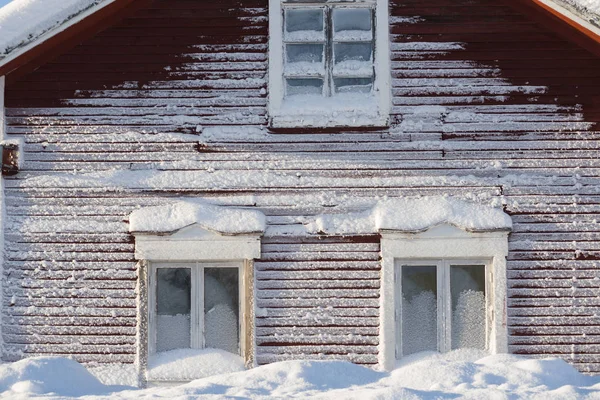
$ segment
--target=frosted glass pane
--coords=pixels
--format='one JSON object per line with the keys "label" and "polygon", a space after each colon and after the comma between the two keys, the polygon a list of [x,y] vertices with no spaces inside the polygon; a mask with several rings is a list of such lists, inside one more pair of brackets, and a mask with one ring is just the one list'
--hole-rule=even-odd
{"label": "frosted glass pane", "polygon": [[288,63],[302,62],[319,63],[323,63],[323,53],[324,45],[320,44],[286,44],[286,59]]}
{"label": "frosted glass pane", "polygon": [[191,300],[191,270],[188,268],[158,268],[156,274],[156,351],[158,352],[182,348],[190,348],[190,322]]}
{"label": "frosted glass pane", "polygon": [[323,91],[323,79],[286,79],[286,96],[303,95],[322,95]]}
{"label": "frosted glass pane", "polygon": [[465,266],[457,265],[452,265],[450,271],[450,280],[452,311],[452,323],[451,335],[452,349],[463,348],[470,348],[485,349],[486,325],[485,300],[485,267],[480,265],[469,265]]}
{"label": "frosted glass pane", "polygon": [[336,93],[370,93],[372,88],[373,82],[372,78],[336,78],[334,80]]}
{"label": "frosted glass pane", "polygon": [[285,40],[292,41],[324,41],[324,26],[323,9],[289,9],[285,11]]}
{"label": "frosted glass pane", "polygon": [[347,61],[361,61],[363,62],[372,60],[372,43],[335,43],[334,46],[334,50],[335,64]]}
{"label": "frosted glass pane", "polygon": [[239,289],[238,268],[204,268],[204,319],[205,317],[204,329],[205,347],[210,348],[218,348],[235,354],[239,354]]}
{"label": "frosted glass pane", "polygon": [[403,266],[401,282],[402,286],[402,355],[407,355],[422,351],[437,351],[437,285],[436,266]]}
{"label": "frosted glass pane", "polygon": [[351,41],[368,40],[372,40],[372,25],[371,10],[364,8],[358,9],[345,8],[341,9],[333,9],[334,40],[346,40]]}

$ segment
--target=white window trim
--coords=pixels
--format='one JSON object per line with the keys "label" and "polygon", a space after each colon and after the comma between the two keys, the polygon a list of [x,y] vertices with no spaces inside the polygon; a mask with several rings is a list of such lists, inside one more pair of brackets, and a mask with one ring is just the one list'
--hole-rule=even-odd
{"label": "white window trim", "polygon": [[[169,235],[142,233],[135,233],[135,258],[139,260],[140,276],[144,281],[139,283],[138,304],[138,344],[137,359],[139,386],[144,387],[147,383],[146,372],[149,354],[153,354],[155,342],[155,321],[150,322],[150,318],[154,318],[152,308],[155,301],[155,291],[151,288],[155,287],[155,266],[165,263],[197,263],[205,266],[238,266],[240,270],[239,321],[240,325],[240,353],[247,366],[252,366],[255,359],[255,342],[247,338],[254,337],[254,313],[252,295],[254,289],[253,272],[253,259],[261,258],[260,234],[226,236],[210,231],[196,224],[178,230],[173,234]],[[197,299],[198,294],[191,295]]]}
{"label": "white window trim", "polygon": [[[207,232],[202,235],[197,234],[187,235],[190,231],[185,228],[172,236],[138,234],[136,237],[135,258],[153,261],[212,261],[235,260],[254,259],[260,257],[260,236],[256,235],[246,236],[223,236]],[[194,228],[194,233],[199,233]]]}
{"label": "white window trim", "polygon": [[444,259],[478,261],[488,261],[488,275],[491,279],[490,283],[486,283],[491,310],[488,310],[490,322],[488,348],[491,354],[507,352],[506,279],[506,257],[508,253],[508,232],[502,231],[473,233],[464,231],[450,225],[440,225],[421,233],[414,234],[406,233],[383,232],[381,241],[382,263],[382,282],[380,302],[381,315],[380,320],[381,325],[379,363],[383,369],[393,370],[396,360],[396,339],[398,334],[395,320],[396,304],[395,267],[397,259],[406,262],[428,259]]}
{"label": "white window trim", "polygon": [[[276,128],[319,127],[325,128],[332,127],[356,127],[385,126],[389,125],[389,116],[391,109],[391,68],[389,36],[388,0],[361,0],[347,3],[351,4],[371,4],[375,6],[375,20],[374,35],[375,39],[374,58],[374,69],[375,77],[373,89],[374,99],[377,103],[373,114],[362,114],[357,117],[354,113],[346,115],[335,108],[335,102],[331,101],[332,107],[325,108],[317,114],[295,113],[289,114],[283,109],[285,100],[284,95],[285,90],[283,74],[284,62],[283,35],[283,8],[284,0],[269,0],[269,111],[270,127]],[[325,2],[314,1],[316,3],[289,3],[297,7],[303,5],[321,5]]]}
{"label": "white window trim", "polygon": [[194,263],[184,262],[176,262],[168,263],[160,262],[158,263],[150,263],[150,273],[148,277],[149,282],[148,289],[149,318],[148,329],[148,351],[149,357],[156,353],[156,320],[157,316],[156,311],[156,277],[157,269],[168,268],[190,268],[192,284],[191,289],[191,303],[192,305],[190,319],[191,333],[191,339],[190,348],[195,349],[200,349],[205,348],[204,323],[204,268],[238,268],[238,333],[239,331],[238,344],[239,354],[242,358],[246,351],[245,346],[246,328],[244,322],[244,300],[246,297],[246,286],[243,262],[198,262]]}
{"label": "white window trim", "polygon": [[451,341],[451,318],[452,314],[450,292],[450,269],[451,265],[467,265],[475,267],[473,268],[482,267],[485,269],[485,301],[486,319],[485,339],[486,347],[490,342],[490,334],[492,313],[488,311],[492,310],[490,291],[492,284],[490,266],[492,260],[470,259],[410,259],[406,260],[400,259],[396,259],[394,269],[395,291],[395,313],[396,333],[395,358],[399,359],[403,357],[402,351],[403,347],[402,338],[402,296],[401,269],[405,266],[436,266],[437,302],[437,350],[442,353],[450,351],[452,346]]}

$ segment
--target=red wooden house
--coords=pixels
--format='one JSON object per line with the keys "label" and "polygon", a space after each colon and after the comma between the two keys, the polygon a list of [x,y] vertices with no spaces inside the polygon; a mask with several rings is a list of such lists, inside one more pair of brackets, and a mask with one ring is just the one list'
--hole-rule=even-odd
{"label": "red wooden house", "polygon": [[2,337],[4,361],[45,354],[69,355],[82,362],[138,363],[141,380],[169,380],[149,373],[153,357],[180,349],[217,348],[238,356],[249,366],[291,359],[340,359],[391,369],[398,358],[422,350],[447,351],[463,347],[536,356],[560,356],[589,374],[600,372],[600,188],[599,184],[600,38],[596,15],[550,0],[218,0],[82,0],[42,18],[33,5],[8,16],[31,16],[37,23],[5,41],[0,67],[0,130],[4,134],[3,181]]}

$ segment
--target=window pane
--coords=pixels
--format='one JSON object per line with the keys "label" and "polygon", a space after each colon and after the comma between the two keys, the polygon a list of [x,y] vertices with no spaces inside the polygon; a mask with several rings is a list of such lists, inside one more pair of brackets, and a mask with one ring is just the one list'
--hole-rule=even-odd
{"label": "window pane", "polygon": [[450,271],[450,280],[452,311],[452,328],[451,332],[452,342],[452,349],[461,348],[470,348],[485,349],[486,345],[485,341],[486,335],[485,289],[485,267],[481,265],[452,265]]}
{"label": "window pane", "polygon": [[324,45],[320,44],[286,44],[286,61],[289,63],[301,62],[318,63],[323,63],[323,53]]}
{"label": "window pane", "polygon": [[323,9],[287,9],[285,12],[285,40],[290,41],[324,41],[324,26]]}
{"label": "window pane", "polygon": [[407,355],[422,351],[437,351],[437,285],[436,266],[403,266],[401,279],[402,289],[402,349],[403,355]]}
{"label": "window pane", "polygon": [[366,8],[355,9],[349,8],[339,8],[333,10],[334,40],[341,41],[357,41],[372,40],[372,23],[371,10]]}
{"label": "window pane", "polygon": [[323,91],[323,79],[286,79],[286,96],[303,95],[322,95]]}
{"label": "window pane", "polygon": [[372,58],[372,43],[335,43],[334,46],[334,50],[335,64],[343,62],[351,61],[364,62],[371,62]]}
{"label": "window pane", "polygon": [[373,63],[368,61],[367,62],[351,60],[343,61],[336,64],[333,69],[333,75],[336,77],[365,77],[363,78],[372,77],[374,74]]}
{"label": "window pane", "polygon": [[286,77],[309,77],[314,76],[319,77],[323,77],[325,73],[324,65],[323,63],[303,62],[295,62],[291,63],[286,63],[284,73]]}
{"label": "window pane", "polygon": [[158,352],[182,348],[190,348],[190,322],[191,300],[191,270],[188,268],[158,268],[156,275],[156,351]]}
{"label": "window pane", "polygon": [[235,354],[239,354],[239,291],[238,268],[204,268],[204,329],[205,347],[210,348],[218,348]]}
{"label": "window pane", "polygon": [[372,78],[336,78],[334,80],[336,93],[370,93],[372,88],[373,82]]}

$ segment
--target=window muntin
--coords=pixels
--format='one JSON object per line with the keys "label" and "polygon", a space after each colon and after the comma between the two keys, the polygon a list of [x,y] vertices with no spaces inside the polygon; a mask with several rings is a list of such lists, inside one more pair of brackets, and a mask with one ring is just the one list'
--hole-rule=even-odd
{"label": "window muntin", "polygon": [[226,264],[172,263],[152,265],[150,279],[150,294],[149,298],[150,326],[149,354],[177,349],[187,349],[216,348],[240,355],[240,297],[241,267]]}
{"label": "window muntin", "polygon": [[[345,4],[330,4],[318,7],[304,6],[284,7],[284,65],[285,97],[308,94],[329,97],[344,93],[372,93],[375,76],[374,69],[374,11],[372,7],[360,7],[354,4],[350,7]],[[311,84],[302,88],[303,83]],[[313,78],[310,82],[305,78]],[[317,86],[317,81],[321,83]],[[352,85],[351,80],[355,81]]]}
{"label": "window muntin", "polygon": [[435,351],[446,352],[452,349],[468,347],[485,350],[488,346],[489,317],[486,312],[489,299],[487,285],[488,284],[486,262],[474,261],[433,260],[435,261],[396,262],[396,309],[397,317],[396,358],[422,351]]}

